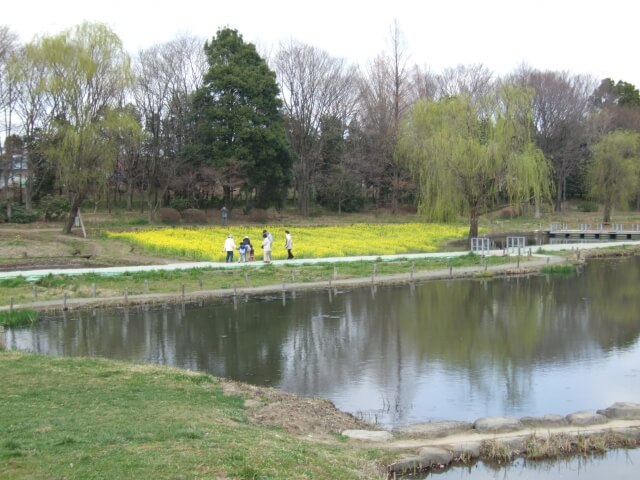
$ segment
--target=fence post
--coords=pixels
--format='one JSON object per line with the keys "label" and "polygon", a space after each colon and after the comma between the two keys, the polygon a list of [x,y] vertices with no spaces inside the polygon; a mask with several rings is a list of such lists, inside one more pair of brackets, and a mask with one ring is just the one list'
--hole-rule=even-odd
{"label": "fence post", "polygon": [[124,300],[125,304],[128,304],[128,287],[125,287],[124,290]]}
{"label": "fence post", "polygon": [[63,310],[67,310],[67,293],[68,292],[64,291],[63,300]]}
{"label": "fence post", "polygon": [[37,286],[35,285],[33,285],[33,297],[34,301],[37,301]]}
{"label": "fence post", "polygon": [[149,293],[149,284],[148,279],[145,279],[144,282],[144,287],[145,293]]}

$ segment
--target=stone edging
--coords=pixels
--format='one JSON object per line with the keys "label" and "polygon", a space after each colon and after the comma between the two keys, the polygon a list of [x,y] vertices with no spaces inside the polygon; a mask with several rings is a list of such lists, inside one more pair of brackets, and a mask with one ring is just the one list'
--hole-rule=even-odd
{"label": "stone edging", "polygon": [[384,448],[417,452],[412,455],[402,457],[386,467],[390,475],[444,468],[454,462],[464,462],[476,459],[510,459],[514,456],[540,454],[541,442],[546,442],[546,447],[554,436],[558,442],[564,442],[555,454],[565,454],[592,448],[596,444],[583,440],[591,436],[610,435],[598,444],[605,448],[618,445],[631,446],[640,446],[640,403],[618,402],[605,409],[595,411],[581,411],[565,415],[547,415],[540,417],[481,417],[474,422],[454,421],[438,421],[400,427],[391,431],[347,430],[341,433],[351,439],[377,443]]}

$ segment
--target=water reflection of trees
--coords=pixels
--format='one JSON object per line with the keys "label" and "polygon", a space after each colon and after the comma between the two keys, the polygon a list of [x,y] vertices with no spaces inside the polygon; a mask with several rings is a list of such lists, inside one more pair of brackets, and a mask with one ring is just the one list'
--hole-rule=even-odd
{"label": "water reflection of trees", "polygon": [[365,288],[330,294],[326,291],[298,293],[297,299],[241,299],[235,307],[230,301],[199,307],[141,308],[80,314],[75,313],[41,323],[37,328],[8,336],[8,346],[61,355],[90,355],[170,364],[259,384],[276,385],[293,392],[331,397],[344,390],[367,392],[389,408],[392,423],[400,419],[402,412],[410,409],[417,390],[416,379],[439,376],[465,380],[467,394],[512,406],[524,403],[532,390],[531,377],[538,367],[603,357],[610,349],[623,349],[636,344],[640,328],[638,315],[640,300],[635,292],[640,278],[640,261],[627,259],[622,262],[591,262],[579,277],[538,277],[467,281],[455,280],[400,287]]}

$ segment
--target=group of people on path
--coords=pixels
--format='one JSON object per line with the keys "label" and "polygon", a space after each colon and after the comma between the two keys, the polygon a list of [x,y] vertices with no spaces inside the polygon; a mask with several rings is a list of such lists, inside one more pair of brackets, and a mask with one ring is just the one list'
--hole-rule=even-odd
{"label": "group of people on path", "polygon": [[[239,257],[238,262],[242,263],[255,260],[255,254],[253,246],[250,241],[249,237],[245,236],[242,241],[237,247],[234,241],[233,235],[229,234],[223,245],[223,252],[227,252],[225,262],[230,263],[234,261],[234,252],[238,249]],[[264,263],[270,263],[273,243],[273,236],[266,228],[262,233],[263,240],[261,246],[263,253],[263,259]],[[285,244],[284,246],[288,253],[288,259],[295,258],[292,252],[293,246],[293,242],[291,233],[285,229]]]}

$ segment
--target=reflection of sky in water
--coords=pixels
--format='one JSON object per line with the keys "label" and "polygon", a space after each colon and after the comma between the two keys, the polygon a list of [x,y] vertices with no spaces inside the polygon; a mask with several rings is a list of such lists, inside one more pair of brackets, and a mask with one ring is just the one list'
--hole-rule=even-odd
{"label": "reflection of sky in water", "polygon": [[570,279],[533,278],[516,280],[435,282],[415,287],[381,287],[374,296],[367,287],[330,296],[325,292],[303,292],[283,305],[280,296],[273,301],[247,298],[236,307],[223,303],[204,307],[132,309],[128,312],[100,310],[94,315],[76,312],[40,323],[33,329],[7,331],[7,347],[59,355],[103,356],[133,361],[161,363],[220,375],[256,384],[277,386],[286,391],[331,399],[337,407],[387,426],[438,419],[473,419],[488,415],[526,415],[563,414],[606,407],[617,401],[640,401],[640,317],[640,296],[635,294],[640,261],[614,264],[614,275],[603,278],[610,271],[605,268]]}

